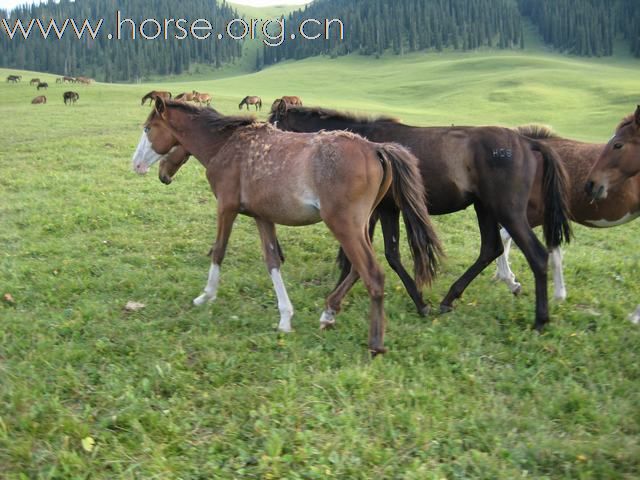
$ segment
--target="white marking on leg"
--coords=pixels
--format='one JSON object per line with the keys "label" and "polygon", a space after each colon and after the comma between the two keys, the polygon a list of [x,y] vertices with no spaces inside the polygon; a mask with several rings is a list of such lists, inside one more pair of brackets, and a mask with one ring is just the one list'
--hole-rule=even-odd
{"label": "white marking on leg", "polygon": [[496,278],[502,281],[507,285],[511,292],[517,295],[521,289],[521,284],[516,281],[515,275],[510,268],[509,257],[512,240],[508,232],[503,228],[501,228],[500,233],[503,244],[503,253],[496,261],[497,265]]}
{"label": "white marking on leg", "polygon": [[145,175],[148,171],[151,165],[157,162],[166,156],[156,153],[153,149],[146,132],[143,132],[133,156],[132,160],[134,173],[135,172],[141,175]]}
{"label": "white marking on leg", "polygon": [[294,311],[288,295],[279,269],[273,269],[271,272],[271,276],[278,301],[278,306],[280,313],[280,322],[278,328],[280,331],[288,333],[292,331],[291,321]]}
{"label": "white marking on leg", "polygon": [[636,310],[635,312],[630,315],[630,321],[635,325],[640,325],[640,305],[639,305]]}
{"label": "white marking on leg", "polygon": [[554,298],[560,301],[564,301],[567,296],[563,273],[563,267],[562,262],[563,256],[561,248],[559,247],[550,250],[550,256],[553,270],[554,288]]}
{"label": "white marking on leg", "polygon": [[323,311],[320,320],[320,329],[328,329],[334,326],[336,322],[335,318],[336,312],[331,309],[327,309]]}
{"label": "white marking on leg", "polygon": [[217,292],[219,283],[220,273],[220,266],[212,262],[209,273],[208,280],[207,284],[202,295],[193,300],[194,305],[201,306],[209,302],[213,302],[217,297]]}

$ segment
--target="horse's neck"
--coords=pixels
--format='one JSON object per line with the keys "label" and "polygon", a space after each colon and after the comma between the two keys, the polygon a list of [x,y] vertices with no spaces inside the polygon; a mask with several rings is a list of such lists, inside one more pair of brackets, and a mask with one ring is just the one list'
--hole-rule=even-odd
{"label": "horse's neck", "polygon": [[222,131],[213,132],[204,125],[200,125],[193,127],[184,129],[180,139],[183,146],[189,152],[206,168],[234,133],[234,129],[230,128]]}

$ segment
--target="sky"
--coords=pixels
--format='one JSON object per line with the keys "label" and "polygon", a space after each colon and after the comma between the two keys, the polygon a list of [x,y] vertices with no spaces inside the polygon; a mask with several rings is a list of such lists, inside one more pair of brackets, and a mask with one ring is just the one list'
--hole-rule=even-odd
{"label": "sky", "polygon": [[[258,7],[262,6],[279,5],[295,5],[308,3],[312,0],[229,0],[231,4],[234,3],[254,6]],[[18,5],[28,3],[35,3],[35,1],[23,0],[0,0],[0,8],[6,9],[10,9]]]}

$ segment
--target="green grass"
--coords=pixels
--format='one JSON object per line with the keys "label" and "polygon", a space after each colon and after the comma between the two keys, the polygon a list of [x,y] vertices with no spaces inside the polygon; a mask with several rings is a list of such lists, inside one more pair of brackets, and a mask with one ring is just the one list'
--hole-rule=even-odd
{"label": "green grass", "polygon": [[[519,252],[512,256],[513,267],[525,287],[518,299],[492,280],[493,266],[473,282],[451,315],[418,318],[397,277],[386,268],[387,355],[372,362],[366,352],[368,298],[360,285],[349,295],[336,331],[320,333],[318,317],[336,277],[334,241],[323,226],[278,229],[288,259],[282,271],[296,310],[293,335],[276,334],[278,315],[270,280],[262,264],[258,238],[251,220],[239,219],[232,235],[217,304],[198,310],[189,305],[204,285],[209,262],[206,255],[214,234],[215,203],[198,164],[186,165],[171,187],[162,186],[153,174],[141,179],[130,171],[130,159],[148,110],[138,99],[151,88],[210,91],[222,112],[237,113],[237,102],[248,93],[262,95],[267,105],[280,94],[300,94],[306,103],[396,116],[415,124],[496,124],[549,123],[564,135],[598,142],[608,138],[616,122],[637,105],[637,61],[591,60],[518,52],[412,55],[407,57],[316,59],[280,65],[256,74],[218,80],[128,85],[58,86],[49,74],[48,105],[30,106],[35,87],[0,83],[0,129],[4,143],[0,156],[0,295],[10,292],[16,303],[0,302],[0,478],[164,478],[390,478],[397,479],[637,478],[640,472],[640,367],[637,360],[640,333],[625,318],[639,300],[638,222],[606,231],[576,227],[576,241],[566,249],[565,272],[570,296],[565,304],[551,303],[552,324],[544,335],[533,334],[533,280]],[[435,305],[477,254],[479,242],[472,211],[435,218],[448,255],[438,280],[424,295]],[[71,88],[80,91],[79,105],[62,106],[62,91]],[[140,312],[126,313],[122,307],[131,299],[147,304]],[[81,443],[89,438],[96,442],[90,452]],[[0,69],[0,79],[14,72]]]}

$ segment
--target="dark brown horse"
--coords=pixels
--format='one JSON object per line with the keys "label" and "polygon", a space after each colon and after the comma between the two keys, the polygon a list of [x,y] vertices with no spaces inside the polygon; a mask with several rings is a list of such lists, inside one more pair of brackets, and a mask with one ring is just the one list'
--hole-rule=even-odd
{"label": "dark brown horse", "polygon": [[74,77],[64,76],[63,79],[63,83],[76,83],[76,79]]}
{"label": "dark brown horse", "polygon": [[168,100],[172,98],[172,94],[167,91],[159,91],[153,90],[143,96],[141,101],[141,105],[144,105],[148,100],[150,105],[158,98],[162,98]]}
{"label": "dark brown horse", "polygon": [[273,103],[271,108],[271,112],[275,112],[282,104],[288,107],[297,106],[304,106],[301,98],[297,96],[283,96],[283,97],[276,99]]}
{"label": "dark brown horse", "polygon": [[[541,142],[523,137],[513,130],[499,127],[413,127],[388,118],[364,119],[327,109],[281,106],[268,119],[284,130],[299,132],[313,132],[323,130],[349,130],[377,142],[393,141],[406,146],[417,156],[423,180],[429,195],[428,202],[429,212],[434,215],[452,213],[474,205],[482,238],[479,258],[452,286],[441,303],[441,312],[451,311],[455,299],[460,297],[470,282],[504,251],[499,232],[499,225],[504,226],[523,252],[535,276],[536,292],[535,328],[541,330],[548,321],[547,276],[548,253],[535,235],[527,221],[527,203],[537,169],[542,164],[545,206],[544,213],[544,235],[548,247],[556,247],[570,237],[566,174],[555,152]],[[391,266],[400,277],[420,312],[426,309],[420,293],[402,265],[397,244],[399,235],[398,212],[394,206],[383,201],[375,211],[381,222],[385,241],[385,254]],[[542,153],[542,159],[535,158],[535,151]],[[343,278],[348,264],[343,263]]]}
{"label": "dark brown horse", "polygon": [[38,96],[34,98],[31,102],[33,104],[45,104],[47,103],[47,99],[46,96],[42,95],[43,96]]}
{"label": "dark brown horse", "polygon": [[68,91],[63,93],[63,98],[65,105],[68,104],[75,104],[79,99],[79,93],[72,91]]}
{"label": "dark brown horse", "polygon": [[[433,276],[440,247],[424,204],[425,194],[417,167],[417,160],[404,148],[394,144],[373,144],[354,134],[343,132],[328,132],[316,134],[300,134],[284,132],[248,117],[227,117],[211,109],[201,109],[182,103],[158,99],[147,121],[133,160],[134,170],[142,175],[148,171],[149,165],[171,154],[172,148],[181,147],[183,158],[188,151],[205,165],[210,186],[217,199],[217,237],[212,250],[212,263],[204,293],[193,301],[197,306],[216,299],[220,271],[232,226],[237,215],[244,214],[254,218],[260,232],[266,263],[274,284],[281,316],[279,330],[290,331],[293,310],[280,273],[281,261],[274,224],[301,226],[323,221],[337,238],[353,266],[344,283],[349,287],[358,277],[362,278],[371,299],[369,347],[373,354],[384,353],[384,312],[383,307],[384,275],[376,260],[367,231],[370,214],[390,189],[397,207],[403,211],[408,224],[418,283],[429,282]],[[321,319],[322,326],[332,325],[339,307],[331,295]],[[248,153],[246,145],[254,146]]]}
{"label": "dark brown horse", "polygon": [[[518,132],[528,137],[536,139],[553,148],[562,160],[570,181],[569,194],[571,217],[573,221],[588,227],[601,228],[613,227],[624,224],[640,216],[640,175],[635,175],[609,191],[609,195],[600,201],[595,202],[585,194],[584,187],[590,170],[596,163],[606,145],[581,142],[556,136],[547,127],[533,126],[517,127]],[[544,217],[544,205],[542,181],[542,169],[538,168],[528,207],[529,224],[533,227],[542,225]],[[514,293],[519,293],[521,287],[509,267],[508,256],[511,240],[504,229],[501,233],[505,244],[505,253],[498,260],[498,268],[497,277],[505,282]],[[550,255],[554,279],[554,296],[562,301],[567,297],[562,268],[562,253],[559,247],[551,250]]]}
{"label": "dark brown horse", "polygon": [[37,86],[37,90],[46,89],[48,89],[48,83],[46,82],[39,82]]}
{"label": "dark brown horse", "polygon": [[21,81],[22,77],[21,75],[9,75],[6,81],[8,82],[17,83]]}
{"label": "dark brown horse", "polygon": [[239,107],[239,109],[242,109],[245,104],[248,111],[250,105],[254,105],[256,110],[256,111],[261,110],[262,106],[262,101],[260,97],[256,96],[247,96],[240,102]]}

